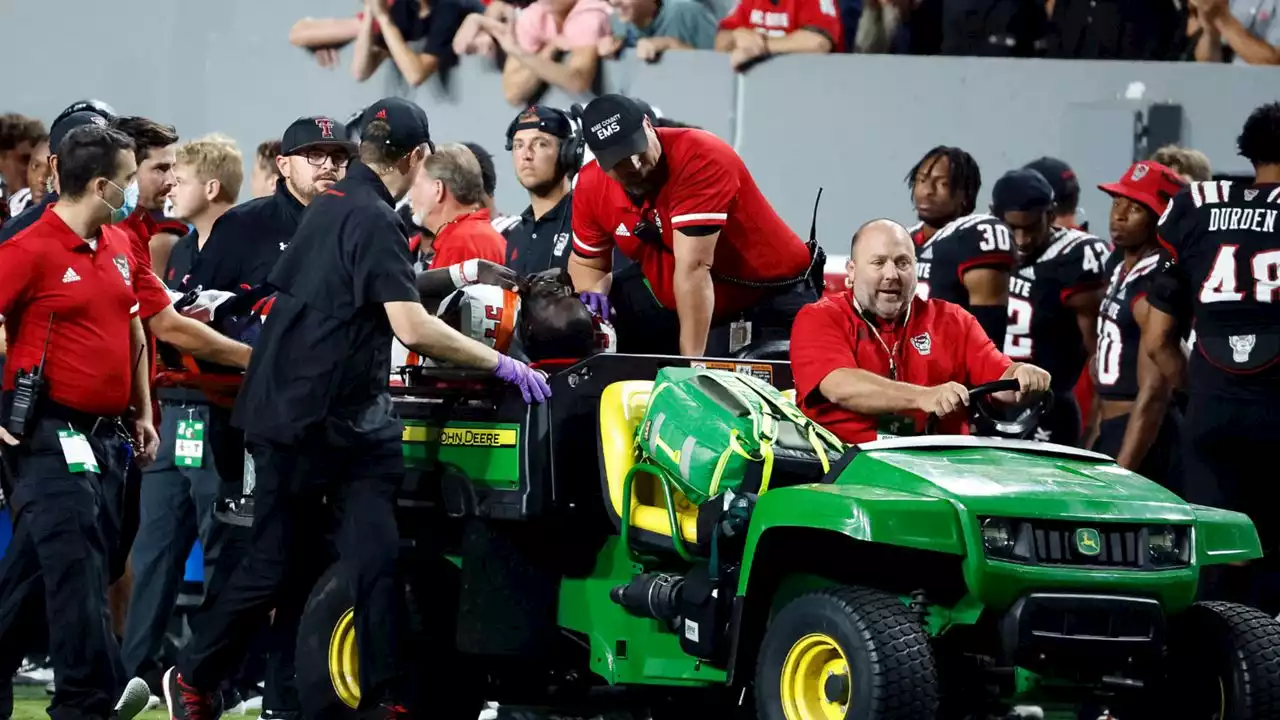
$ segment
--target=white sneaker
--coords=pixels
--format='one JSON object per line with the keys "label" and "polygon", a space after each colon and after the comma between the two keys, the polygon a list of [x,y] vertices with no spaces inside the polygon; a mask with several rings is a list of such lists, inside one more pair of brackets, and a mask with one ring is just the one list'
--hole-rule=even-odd
{"label": "white sneaker", "polygon": [[30,663],[24,660],[13,680],[15,684],[32,685],[41,685],[51,683],[54,679],[54,671],[52,667],[38,665]]}
{"label": "white sneaker", "polygon": [[1013,715],[1019,718],[1023,718],[1029,720],[1044,720],[1045,715],[1043,709],[1038,706],[1015,706],[1012,711]]}
{"label": "white sneaker", "polygon": [[116,715],[119,720],[131,720],[148,708],[152,697],[147,683],[140,678],[135,677],[129,681],[115,707]]}
{"label": "white sneaker", "polygon": [[498,717],[498,703],[494,702],[486,702],[485,707],[481,712],[477,720],[496,720]]}

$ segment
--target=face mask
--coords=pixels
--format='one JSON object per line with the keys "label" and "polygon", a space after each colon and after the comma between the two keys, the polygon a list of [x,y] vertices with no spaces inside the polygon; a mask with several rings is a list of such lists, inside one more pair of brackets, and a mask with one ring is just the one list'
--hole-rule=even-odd
{"label": "face mask", "polygon": [[423,227],[423,215],[419,212],[414,212],[411,217],[413,224],[417,227]]}
{"label": "face mask", "polygon": [[116,224],[121,222],[128,218],[136,209],[139,197],[139,187],[135,178],[126,188],[122,188],[110,181],[113,186],[122,191],[123,198],[121,207],[117,208],[113,207],[103,199],[99,198],[112,210],[110,224]]}

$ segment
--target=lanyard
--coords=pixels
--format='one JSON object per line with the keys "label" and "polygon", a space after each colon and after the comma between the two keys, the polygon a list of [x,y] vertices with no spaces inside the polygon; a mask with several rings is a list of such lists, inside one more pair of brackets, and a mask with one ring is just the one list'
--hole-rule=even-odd
{"label": "lanyard", "polygon": [[[901,342],[901,335],[895,342],[891,350],[888,345],[883,339],[876,327],[874,322],[863,309],[856,298],[852,298],[853,306],[867,325],[888,356],[889,380],[897,381],[897,364],[896,359]],[[914,297],[909,303],[901,325],[904,335],[910,316]]]}

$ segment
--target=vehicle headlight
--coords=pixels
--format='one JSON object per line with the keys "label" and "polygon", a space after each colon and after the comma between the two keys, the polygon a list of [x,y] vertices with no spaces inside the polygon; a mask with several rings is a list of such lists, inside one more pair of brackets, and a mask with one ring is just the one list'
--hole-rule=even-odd
{"label": "vehicle headlight", "polygon": [[1147,529],[1147,543],[1152,564],[1158,567],[1179,566],[1189,564],[1190,546],[1187,528],[1180,526],[1152,526]]}
{"label": "vehicle headlight", "polygon": [[1027,523],[1008,519],[988,517],[981,520],[981,534],[986,554],[991,557],[1009,560],[1028,560],[1032,557],[1031,528]]}

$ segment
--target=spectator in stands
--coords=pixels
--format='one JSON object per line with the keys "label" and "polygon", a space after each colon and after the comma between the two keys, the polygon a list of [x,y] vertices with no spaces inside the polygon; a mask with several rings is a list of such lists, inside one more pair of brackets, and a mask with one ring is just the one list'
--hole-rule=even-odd
{"label": "spectator in stands", "polygon": [[484,200],[482,204],[491,214],[491,224],[496,231],[505,236],[507,230],[520,221],[519,216],[513,216],[502,214],[496,209],[495,195],[496,191],[496,168],[493,156],[483,146],[473,142],[461,143],[469,149],[476,158],[480,166],[484,193]]}
{"label": "spectator in stands", "polygon": [[452,266],[473,259],[482,259],[501,264],[505,261],[506,241],[492,226],[489,210],[484,207],[485,195],[480,164],[470,149],[460,144],[447,144],[439,147],[426,158],[410,192],[412,206],[421,223],[434,237],[432,249],[433,255],[429,269]]}
{"label": "spectator in stands", "polygon": [[361,15],[359,31],[356,37],[351,68],[353,76],[360,81],[367,80],[389,56],[410,87],[420,85],[437,72],[456,64],[457,58],[451,43],[466,16],[472,13],[481,13],[485,9],[478,0],[399,0],[388,7],[387,0],[367,0],[365,13]]}
{"label": "spectator in stands", "polygon": [[716,51],[730,53],[732,66],[736,70],[743,71],[773,55],[799,53],[814,53],[821,54],[841,51],[844,43],[842,23],[834,0],[741,0],[732,13],[720,22],[715,44]]}
{"label": "spectator in stands", "polygon": [[0,194],[0,200],[8,202],[9,216],[16,216],[14,200],[18,198],[23,207],[29,202],[27,193],[19,194],[28,188],[27,171],[36,145],[47,139],[47,133],[43,124],[39,120],[14,113],[10,113],[0,116],[0,182],[5,187]]}
{"label": "spectator in stands", "polygon": [[455,35],[453,43],[454,52],[459,56],[478,55],[495,58],[497,54],[498,46],[494,36],[484,29],[484,19],[488,18],[506,26],[514,23],[518,10],[512,5],[502,0],[491,0],[482,15],[473,13],[464,18],[461,26]]}
{"label": "spectator in stands", "polygon": [[274,194],[277,182],[282,176],[277,165],[277,159],[280,154],[281,142],[277,137],[263,142],[257,147],[254,166],[251,178],[251,192],[253,198],[265,197]]}
{"label": "spectator in stands", "polygon": [[1058,227],[1088,231],[1088,223],[1084,218],[1083,210],[1078,207],[1080,192],[1079,182],[1073,169],[1066,163],[1059,159],[1045,156],[1031,162],[1023,167],[1036,171],[1048,181],[1054,193],[1053,224]]}
{"label": "spectator in stands", "polygon": [[507,56],[503,70],[503,87],[507,101],[513,105],[525,105],[549,84],[570,93],[580,95],[588,92],[595,83],[599,60],[598,48],[600,41],[610,34],[609,17],[611,10],[606,0],[538,0],[521,11],[513,26],[488,17],[479,18],[482,29],[492,35]]}
{"label": "spectator in stands", "polygon": [[335,68],[339,63],[339,49],[355,40],[359,32],[364,13],[359,13],[355,16],[347,18],[321,18],[305,17],[297,21],[290,30],[289,39],[292,45],[311,51],[318,65],[327,68]]}
{"label": "spectator in stands", "polygon": [[688,0],[615,0],[615,13],[611,19],[611,35],[600,41],[599,52],[602,57],[615,57],[623,48],[634,48],[638,58],[647,62],[655,62],[666,50],[714,49],[717,23],[712,11],[699,2]]}
{"label": "spectator in stands", "polygon": [[1158,149],[1152,156],[1150,160],[1170,168],[1182,178],[1184,182],[1206,182],[1212,179],[1212,171],[1209,158],[1203,152],[1170,144]]}
{"label": "spectator in stands", "polygon": [[1172,60],[1181,56],[1186,40],[1186,4],[1167,0],[1053,0],[1049,4],[1050,19],[1046,53],[1049,57],[1071,59]]}
{"label": "spectator in stands", "polygon": [[843,18],[846,37],[846,51],[858,53],[881,54],[893,52],[896,45],[895,41],[900,35],[908,15],[903,6],[909,3],[892,0],[867,0],[860,12],[858,21],[855,26],[847,16]]}
{"label": "spectator in stands", "polygon": [[1280,63],[1280,5],[1274,0],[1189,0],[1192,17],[1187,26],[1195,39],[1194,52],[1195,60],[1203,62],[1223,62],[1229,60],[1237,64],[1275,65]]}
{"label": "spectator in stands", "polygon": [[27,187],[17,192],[10,198],[9,207],[11,218],[27,208],[41,203],[47,191],[51,189],[50,184],[51,172],[48,161],[49,155],[49,140],[47,136],[35,145],[26,169]]}

